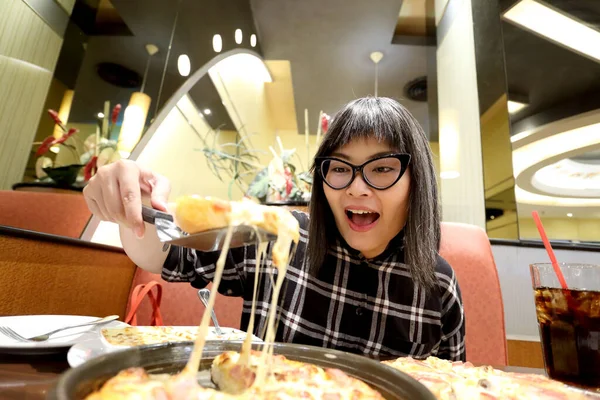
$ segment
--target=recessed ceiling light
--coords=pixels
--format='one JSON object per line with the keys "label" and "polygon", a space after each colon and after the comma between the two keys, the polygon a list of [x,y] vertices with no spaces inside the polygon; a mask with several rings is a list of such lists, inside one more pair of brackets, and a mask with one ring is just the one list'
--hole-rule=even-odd
{"label": "recessed ceiling light", "polygon": [[508,103],[508,108],[509,114],[514,114],[518,112],[527,106],[526,104],[514,101],[509,100]]}
{"label": "recessed ceiling light", "polygon": [[189,75],[191,70],[191,63],[189,57],[185,54],[181,54],[178,58],[177,62],[178,70],[180,74],[180,75],[185,77]]}
{"label": "recessed ceiling light", "polygon": [[241,29],[236,29],[235,31],[234,38],[235,36],[235,41],[237,44],[241,44],[243,39],[243,34]]}
{"label": "recessed ceiling light", "polygon": [[207,108],[208,109],[204,109],[203,111],[205,115],[211,115],[211,110]]}
{"label": "recessed ceiling light", "polygon": [[102,119],[103,117],[104,119],[104,114],[101,112],[100,111],[97,115],[97,117]]}
{"label": "recessed ceiling light", "polygon": [[252,34],[250,38],[250,41],[251,47],[255,47],[257,43],[257,38],[255,34]]}
{"label": "recessed ceiling light", "polygon": [[573,51],[600,62],[600,32],[557,10],[534,0],[522,0],[504,13],[503,18],[510,22],[545,38],[557,44],[568,48]]}
{"label": "recessed ceiling light", "polygon": [[567,213],[567,217],[573,217],[573,214],[571,213]]}
{"label": "recessed ceiling light", "polygon": [[213,41],[212,42],[213,46],[213,50],[218,53],[219,52],[221,52],[223,43],[222,44],[222,39],[220,35],[219,34],[215,34],[213,37]]}

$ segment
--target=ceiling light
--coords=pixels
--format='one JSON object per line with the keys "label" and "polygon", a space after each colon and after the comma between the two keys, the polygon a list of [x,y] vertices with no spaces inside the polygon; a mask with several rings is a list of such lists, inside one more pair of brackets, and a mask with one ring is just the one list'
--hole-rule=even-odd
{"label": "ceiling light", "polygon": [[[252,54],[244,53],[240,53],[230,56],[220,61],[215,65],[209,69],[209,74],[213,81],[223,79],[226,83],[228,80],[249,79],[257,83],[264,83],[273,81],[271,74],[264,61],[260,58]],[[232,100],[228,100],[224,103],[230,104]]]}
{"label": "ceiling light", "polygon": [[211,110],[207,108],[208,109],[204,109],[203,111],[205,115],[211,115]]}
{"label": "ceiling light", "polygon": [[185,54],[181,54],[178,58],[177,62],[178,70],[181,76],[185,77],[189,75],[191,70],[191,63],[189,57]]}
{"label": "ceiling light", "polygon": [[221,36],[219,34],[215,34],[213,37],[213,41],[212,42],[213,46],[213,50],[218,53],[219,52],[221,52],[223,45]]}
{"label": "ceiling light", "polygon": [[518,112],[527,106],[527,104],[509,100],[508,103],[508,110],[510,114],[514,114]]}
{"label": "ceiling light", "polygon": [[528,131],[523,131],[511,136],[510,141],[513,143],[520,140],[525,138],[533,134],[534,132],[530,130]]}
{"label": "ceiling light", "polygon": [[504,13],[503,18],[510,22],[545,38],[557,44],[568,48],[573,51],[600,62],[600,32],[591,28],[553,8],[549,7],[534,0],[522,0]]}
{"label": "ceiling light", "polygon": [[243,39],[243,34],[241,29],[236,29],[235,31],[234,38],[235,36],[235,41],[237,44],[241,44]]}
{"label": "ceiling light", "polygon": [[571,213],[567,213],[567,217],[573,217],[573,214]]}
{"label": "ceiling light", "polygon": [[370,55],[371,60],[376,64],[377,64],[380,62],[384,55],[382,52],[378,51],[374,52],[373,51]]}
{"label": "ceiling light", "polygon": [[250,38],[250,41],[251,47],[255,47],[257,43],[257,38],[255,34],[252,34]]}
{"label": "ceiling light", "polygon": [[101,119],[104,118],[104,114],[101,112],[100,111],[97,115],[97,117]]}
{"label": "ceiling light", "polygon": [[60,149],[60,147],[56,146],[52,146],[50,149],[50,151],[56,154],[59,153]]}

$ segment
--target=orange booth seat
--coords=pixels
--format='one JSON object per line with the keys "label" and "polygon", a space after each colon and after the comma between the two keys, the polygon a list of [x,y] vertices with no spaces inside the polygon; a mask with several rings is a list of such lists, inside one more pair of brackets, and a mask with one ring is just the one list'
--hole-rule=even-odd
{"label": "orange booth seat", "polygon": [[73,238],[79,238],[90,218],[91,214],[81,194],[72,194],[41,192],[17,191],[0,191],[0,225],[8,226],[23,229]]}

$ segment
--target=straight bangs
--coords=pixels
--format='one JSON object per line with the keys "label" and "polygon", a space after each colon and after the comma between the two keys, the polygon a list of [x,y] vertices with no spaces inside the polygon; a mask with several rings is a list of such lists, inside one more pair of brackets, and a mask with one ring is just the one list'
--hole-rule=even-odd
{"label": "straight bangs", "polygon": [[[373,138],[380,142],[384,142],[400,153],[408,153],[405,135],[410,134],[409,128],[399,116],[398,109],[386,99],[371,97],[354,100],[337,113],[324,139],[315,156],[320,157],[327,156],[352,141]],[[312,168],[316,167],[313,162]]]}

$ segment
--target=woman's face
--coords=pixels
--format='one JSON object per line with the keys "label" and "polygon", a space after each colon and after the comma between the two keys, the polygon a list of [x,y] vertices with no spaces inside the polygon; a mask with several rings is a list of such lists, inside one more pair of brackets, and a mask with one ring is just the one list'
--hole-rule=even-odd
{"label": "woman's face", "polygon": [[[336,190],[323,183],[323,189],[334,216],[338,230],[348,245],[359,251],[367,258],[374,258],[383,252],[389,243],[404,227],[407,217],[410,188],[410,172],[408,169],[397,183],[388,189],[378,190],[371,187],[366,184],[361,174],[357,173],[355,179],[346,189]],[[337,150],[330,156],[347,161],[355,165],[360,165],[382,154],[396,151],[385,143],[379,142],[374,138],[353,141]]]}

